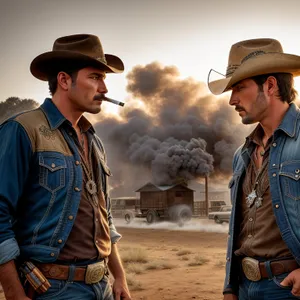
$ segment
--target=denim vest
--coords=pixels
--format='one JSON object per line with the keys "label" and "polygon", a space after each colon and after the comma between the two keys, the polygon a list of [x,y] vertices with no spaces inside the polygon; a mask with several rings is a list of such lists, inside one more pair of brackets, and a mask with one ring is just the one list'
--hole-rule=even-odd
{"label": "denim vest", "polygon": [[[44,103],[38,109],[20,114],[11,118],[0,125],[0,138],[1,142],[0,153],[0,265],[15,258],[30,259],[42,262],[52,262],[56,260],[70,233],[75,220],[80,201],[83,176],[80,156],[73,137],[76,133],[71,124],[60,112],[50,99],[46,99]],[[107,192],[107,177],[111,175],[110,171],[106,164],[105,153],[100,139],[96,135],[92,126],[87,133],[88,141],[96,150],[98,169],[101,173],[99,177],[98,188],[103,190],[105,196],[111,239],[113,243],[121,237],[115,229],[110,211],[110,202]]]}
{"label": "denim vest", "polygon": [[[274,132],[273,139],[270,150],[268,174],[269,178],[273,210],[275,217],[283,239],[296,260],[300,265],[300,167],[300,140],[299,136],[300,122],[299,123],[300,113],[299,109],[295,104],[291,104],[280,125]],[[250,157],[254,149],[247,148],[241,146],[236,152],[233,159],[233,176],[229,183],[232,206],[232,212],[229,227],[229,231],[227,251],[226,275],[225,280],[224,289],[237,289],[238,285],[237,270],[238,266],[235,262],[234,250],[234,243],[239,233],[237,229],[239,226],[236,221],[236,210],[238,198],[238,191],[241,185],[241,180],[250,161]]]}

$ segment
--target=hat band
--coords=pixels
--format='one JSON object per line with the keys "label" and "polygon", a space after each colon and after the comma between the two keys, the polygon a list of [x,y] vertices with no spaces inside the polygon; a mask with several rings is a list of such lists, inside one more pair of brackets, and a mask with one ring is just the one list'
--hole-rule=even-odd
{"label": "hat band", "polygon": [[249,59],[260,55],[266,54],[267,53],[261,50],[259,50],[250,53],[241,60],[241,64],[237,65],[230,65],[227,67],[226,76],[226,77],[230,77],[236,70],[239,66]]}
{"label": "hat band", "polygon": [[95,59],[104,64],[107,64],[107,62],[105,58],[103,57],[95,57]]}

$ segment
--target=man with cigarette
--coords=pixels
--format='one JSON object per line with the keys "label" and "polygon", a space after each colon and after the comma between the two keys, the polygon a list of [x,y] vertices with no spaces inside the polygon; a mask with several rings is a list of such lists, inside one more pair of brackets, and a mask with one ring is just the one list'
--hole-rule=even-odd
{"label": "man with cigarette", "polygon": [[[0,151],[0,279],[7,300],[14,299],[108,299],[131,299],[117,245],[121,235],[117,232],[111,215],[107,179],[111,174],[106,162],[106,155],[101,141],[88,121],[83,115],[84,111],[95,114],[100,112],[102,100],[106,100],[107,89],[104,81],[107,73],[121,73],[124,69],[123,61],[116,56],[104,53],[99,37],[88,34],[78,34],[59,38],[54,43],[52,51],[41,54],[32,61],[30,68],[31,72],[36,78],[48,82],[52,99],[48,98],[38,109],[20,114],[9,119],[0,126],[0,137],[2,144]],[[111,288],[109,279],[109,270],[115,279]]]}
{"label": "man with cigarette", "polygon": [[253,300],[300,299],[300,153],[300,110],[294,103],[297,93],[294,87],[293,76],[300,76],[300,56],[284,53],[280,42],[274,39],[262,38],[251,40],[242,41],[233,45],[230,51],[226,76],[220,80],[209,81],[209,88],[215,95],[231,90],[229,104],[235,107],[244,124],[259,123],[254,130],[246,139],[245,143],[236,152],[233,159],[233,176],[229,184],[231,191],[232,211],[229,229],[225,284],[223,292],[225,300]]}

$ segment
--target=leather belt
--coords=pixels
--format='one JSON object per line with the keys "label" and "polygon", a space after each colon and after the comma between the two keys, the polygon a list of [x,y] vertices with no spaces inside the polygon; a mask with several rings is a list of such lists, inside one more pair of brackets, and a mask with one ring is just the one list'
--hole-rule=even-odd
{"label": "leather belt", "polygon": [[[242,259],[242,269],[244,273],[247,278],[248,279],[252,281],[259,281],[260,279],[264,279],[269,278],[267,270],[266,262],[261,262],[255,259],[248,257],[246,257]],[[276,260],[270,261],[270,268],[273,276],[279,275],[283,273],[287,273],[299,268],[299,266],[297,262],[293,259],[286,259],[282,260]]]}
{"label": "leather belt", "polygon": [[[83,281],[87,284],[92,284],[101,281],[103,277],[107,271],[107,267],[105,261],[101,261],[96,263],[90,264],[86,266],[76,266],[74,271],[74,275],[71,281]],[[45,277],[51,279],[64,280],[68,280],[70,270],[70,266],[66,265],[54,264],[45,264],[47,263],[39,264],[35,263],[35,264]]]}

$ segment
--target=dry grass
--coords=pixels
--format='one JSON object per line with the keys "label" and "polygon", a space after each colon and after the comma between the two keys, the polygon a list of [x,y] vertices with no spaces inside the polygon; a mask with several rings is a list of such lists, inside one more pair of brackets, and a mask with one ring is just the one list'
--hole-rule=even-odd
{"label": "dry grass", "polygon": [[217,267],[221,268],[225,268],[226,262],[223,260],[218,261],[215,265]]}
{"label": "dry grass", "polygon": [[199,255],[196,256],[192,259],[194,260],[189,263],[188,262],[188,266],[199,266],[204,264],[209,261],[209,260]]}
{"label": "dry grass", "polygon": [[162,262],[154,261],[156,262],[152,262],[146,265],[145,268],[147,270],[161,270],[172,269],[176,267],[174,264],[167,262]]}
{"label": "dry grass", "polygon": [[187,255],[193,253],[189,250],[181,250],[177,252],[177,256],[182,256]]}
{"label": "dry grass", "polygon": [[139,291],[144,290],[140,281],[136,280],[135,276],[131,274],[127,274],[126,277],[128,286],[129,286],[130,291]]}
{"label": "dry grass", "polygon": [[125,265],[126,273],[140,274],[143,274],[145,272],[145,268],[144,265],[139,264],[135,263],[130,263],[132,264],[127,264]]}
{"label": "dry grass", "polygon": [[187,256],[181,256],[179,259],[183,261],[188,261],[189,259],[189,257]]}
{"label": "dry grass", "polygon": [[147,252],[145,249],[139,248],[130,248],[126,250],[121,252],[121,256],[122,260],[125,264],[132,263],[146,263],[149,261],[148,257]]}

